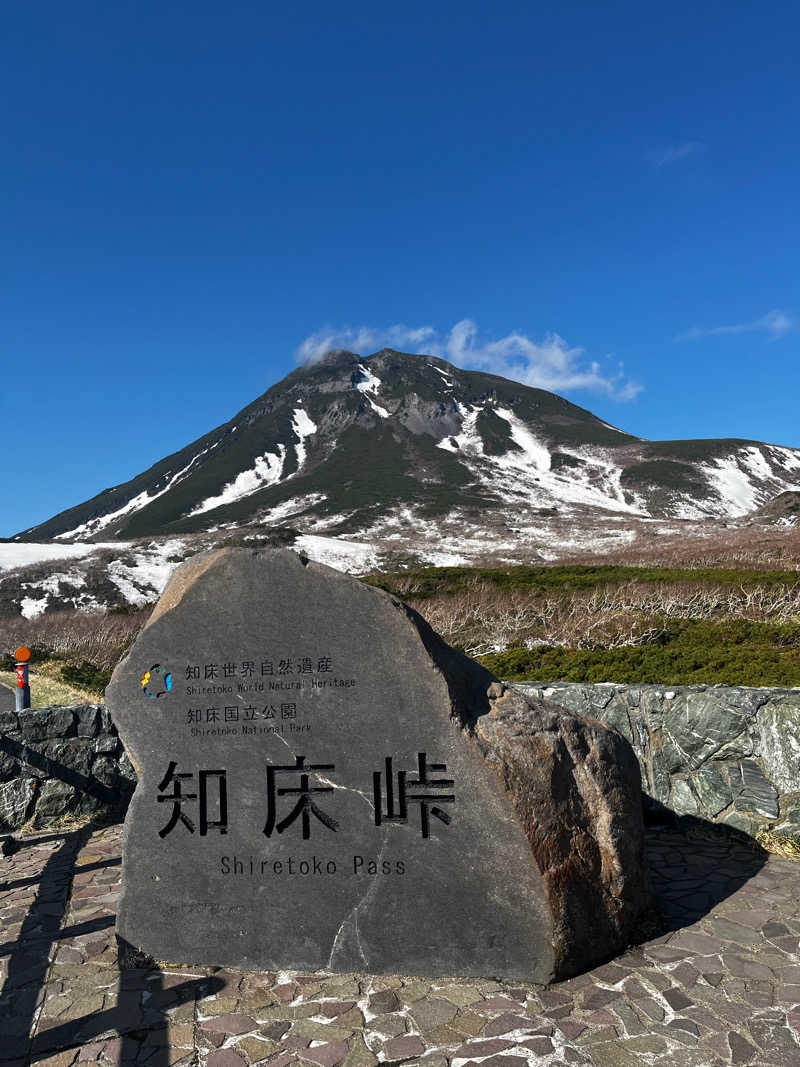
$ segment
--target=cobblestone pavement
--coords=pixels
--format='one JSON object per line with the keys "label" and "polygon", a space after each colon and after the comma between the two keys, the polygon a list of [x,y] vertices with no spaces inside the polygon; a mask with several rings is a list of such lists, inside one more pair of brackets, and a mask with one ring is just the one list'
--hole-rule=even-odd
{"label": "cobblestone pavement", "polygon": [[721,1064],[800,1066],[800,863],[755,852],[725,836],[684,836],[673,829],[654,829],[648,835],[652,879],[668,932],[593,971],[548,989],[487,980],[434,980],[392,976],[241,973],[218,969],[118,970],[113,924],[120,879],[120,826],[95,832],[43,833],[25,840],[19,853],[0,861],[0,1062],[7,1065],[145,1064],[149,1067],[240,1067],[262,1063],[277,1067],[368,1067],[379,1062],[454,1067],[572,1064],[588,1067],[698,1067]]}

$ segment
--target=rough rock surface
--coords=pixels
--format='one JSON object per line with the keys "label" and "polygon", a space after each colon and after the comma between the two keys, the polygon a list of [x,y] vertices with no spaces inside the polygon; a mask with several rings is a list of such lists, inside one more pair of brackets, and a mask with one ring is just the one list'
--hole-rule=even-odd
{"label": "rough rock surface", "polygon": [[477,720],[476,733],[487,759],[502,778],[544,878],[553,919],[558,958],[555,967],[562,977],[587,968],[590,962],[611,955],[635,936],[637,922],[648,895],[644,864],[644,841],[639,790],[631,787],[639,770],[632,748],[622,736],[595,719],[570,714],[552,704],[528,700],[517,691],[497,683],[491,687],[492,713]]}
{"label": "rough rock surface", "polygon": [[124,812],[135,785],[135,775],[104,707],[96,704],[70,707],[57,706],[0,713],[0,833],[17,830],[30,821],[34,827],[41,827],[65,815],[84,815],[96,812]]}
{"label": "rough rock surface", "polygon": [[514,687],[535,699],[544,699],[568,710],[595,717],[619,731],[629,740],[639,761],[646,805],[651,809],[727,824],[756,838],[772,850],[800,856],[800,689],[752,688],[718,686],[676,686],[561,683],[518,683]]}
{"label": "rough rock surface", "polygon": [[335,570],[300,559],[294,552],[229,549],[197,557],[177,570],[145,630],[115,672],[107,694],[109,707],[140,778],[126,821],[125,862],[118,932],[135,950],[161,959],[259,969],[297,966],[343,972],[363,966],[377,973],[502,975],[544,982],[576,973],[626,946],[647,904],[638,768],[627,742],[601,724],[504,690],[486,670],[450,648],[403,602]]}

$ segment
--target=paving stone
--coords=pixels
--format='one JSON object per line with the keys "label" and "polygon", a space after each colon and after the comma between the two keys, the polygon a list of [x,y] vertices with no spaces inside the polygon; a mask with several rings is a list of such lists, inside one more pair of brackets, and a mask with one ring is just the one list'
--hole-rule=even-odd
{"label": "paving stone", "polygon": [[300,1058],[324,1067],[331,1067],[342,1062],[349,1053],[349,1047],[346,1041],[338,1041],[319,1045],[302,1050],[298,1053]]}
{"label": "paving stone", "polygon": [[335,1018],[347,1012],[355,1006],[355,1001],[329,1001],[323,1002],[320,1006],[320,1014],[324,1015],[330,1018]]}
{"label": "paving stone", "polygon": [[727,1036],[729,1046],[731,1055],[731,1062],[734,1064],[745,1064],[751,1062],[757,1051],[753,1044],[746,1040],[741,1034],[736,1031],[730,1031]]}
{"label": "paving stone", "polygon": [[475,1036],[483,1031],[487,1024],[486,1017],[478,1015],[472,1012],[459,1011],[458,1015],[454,1019],[451,1025],[461,1033],[468,1036]]}
{"label": "paving stone", "polygon": [[275,1021],[259,1027],[259,1033],[268,1039],[278,1041],[289,1031],[292,1024],[290,1020],[282,1020],[280,1021]]}
{"label": "paving stone", "polygon": [[362,1038],[357,1036],[350,1043],[350,1050],[342,1062],[342,1067],[374,1067],[378,1062],[377,1056],[369,1050]]}
{"label": "paving stone", "polygon": [[581,1046],[612,1041],[616,1041],[619,1036],[618,1030],[612,1026],[606,1026],[596,1029],[587,1029],[575,1042]]}
{"label": "paving stone", "polygon": [[207,1032],[217,1032],[229,1035],[236,1035],[251,1032],[259,1028],[257,1022],[251,1017],[242,1014],[228,1013],[201,1022],[200,1027]]}
{"label": "paving stone", "polygon": [[666,1016],[661,1005],[656,1001],[651,998],[645,998],[643,999],[638,999],[634,1001],[635,1005],[651,1019],[659,1022]]}
{"label": "paving stone", "polygon": [[[54,1054],[56,1055],[37,1060],[37,1067],[69,1067],[77,1058],[79,1050],[74,1048]],[[10,1062],[16,1061],[0,1060],[4,1065]],[[24,1059],[19,1061],[20,1067],[26,1063]]]}
{"label": "paving stone", "polygon": [[[486,1037],[494,1037],[514,1031],[522,1029],[527,1029],[531,1024],[530,1018],[508,1013],[491,1019],[483,1025],[483,1032]],[[459,1019],[456,1019],[454,1025],[458,1026]]]}
{"label": "paving stone", "polygon": [[633,1052],[627,1050],[619,1041],[606,1041],[598,1044],[593,1044],[591,1050],[591,1061],[594,1067],[641,1067],[642,1060]]}
{"label": "paving stone", "polygon": [[421,1039],[415,1035],[407,1035],[400,1037],[396,1037],[385,1043],[383,1051],[387,1060],[402,1059],[419,1055],[424,1051],[425,1047]]}
{"label": "paving stone", "polygon": [[454,1047],[460,1045],[464,1039],[464,1035],[457,1030],[450,1026],[444,1024],[422,1032],[420,1036],[426,1045],[430,1047]]}
{"label": "paving stone", "polygon": [[664,998],[675,1011],[679,1011],[692,1005],[693,1001],[681,990],[677,988],[672,988],[664,991],[663,994]]}
{"label": "paving stone", "polygon": [[613,1010],[615,1015],[619,1018],[623,1025],[626,1034],[630,1036],[642,1035],[645,1031],[645,1027],[640,1018],[632,1006],[626,1003],[620,1004],[615,1004]]}
{"label": "paving stone", "polygon": [[407,1028],[407,1022],[404,1016],[397,1014],[392,1014],[375,1017],[364,1025],[369,1030],[382,1034],[385,1038],[397,1036],[406,1032]]}
{"label": "paving stone", "polygon": [[339,1042],[346,1040],[353,1035],[353,1031],[331,1024],[323,1024],[310,1019],[298,1021],[292,1026],[290,1037],[302,1037],[308,1041]]}
{"label": "paving stone", "polygon": [[397,993],[392,989],[388,989],[381,992],[371,995],[368,999],[367,1003],[368,1011],[376,1015],[394,1012],[400,1009],[401,1003]]}
{"label": "paving stone", "polygon": [[207,1062],[207,1067],[246,1067],[246,1062],[244,1058],[232,1049],[216,1050],[208,1055]]}
{"label": "paving stone", "polygon": [[587,1009],[601,1008],[615,1000],[619,999],[620,995],[620,991],[616,990],[609,990],[598,986],[593,986],[584,991],[581,1000],[582,1006]]}
{"label": "paving stone", "polygon": [[[465,1007],[481,999],[480,992],[476,986],[472,985],[450,985],[441,987],[435,990],[436,996],[441,997],[460,1008]],[[403,995],[402,998],[404,1003],[408,1003]],[[402,994],[406,993],[406,989],[403,989]]]}
{"label": "paving stone", "polygon": [[456,1015],[457,1009],[453,1003],[445,999],[434,997],[420,999],[410,1006],[410,1012],[411,1016],[420,1032],[451,1022]]}

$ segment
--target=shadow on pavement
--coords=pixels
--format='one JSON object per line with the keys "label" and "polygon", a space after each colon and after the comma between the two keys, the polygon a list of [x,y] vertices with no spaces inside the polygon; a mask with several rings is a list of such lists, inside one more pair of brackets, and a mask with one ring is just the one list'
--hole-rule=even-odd
{"label": "shadow on pavement", "polygon": [[762,869],[770,855],[751,838],[735,828],[691,816],[679,816],[664,807],[656,814],[649,812],[647,819],[647,854],[653,898],[661,917],[662,932],[667,933],[693,924],[707,914],[718,904],[736,892]]}
{"label": "shadow on pavement", "polygon": [[23,922],[17,942],[10,943],[7,975],[0,994],[0,1016],[2,1024],[3,1041],[0,1058],[25,1058],[29,1045],[29,1036],[44,995],[44,986],[51,959],[54,943],[58,938],[65,915],[74,873],[76,856],[92,834],[92,827],[88,826],[62,835],[63,843],[48,859],[39,879],[39,890]]}

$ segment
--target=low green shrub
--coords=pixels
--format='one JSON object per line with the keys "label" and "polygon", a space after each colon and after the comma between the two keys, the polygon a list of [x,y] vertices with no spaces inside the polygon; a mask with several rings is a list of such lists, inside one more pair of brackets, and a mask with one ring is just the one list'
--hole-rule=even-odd
{"label": "low green shrub", "polygon": [[671,620],[652,641],[639,646],[585,650],[560,647],[512,648],[500,653],[479,657],[479,661],[500,678],[515,681],[538,681],[607,682],[675,685],[696,684],[722,684],[742,686],[800,686],[800,625],[782,625],[735,620],[718,623]]}
{"label": "low green shrub", "polygon": [[79,688],[102,694],[109,682],[112,674],[111,670],[101,669],[91,662],[84,660],[80,665],[68,664],[61,668],[61,676],[64,681]]}

